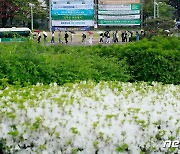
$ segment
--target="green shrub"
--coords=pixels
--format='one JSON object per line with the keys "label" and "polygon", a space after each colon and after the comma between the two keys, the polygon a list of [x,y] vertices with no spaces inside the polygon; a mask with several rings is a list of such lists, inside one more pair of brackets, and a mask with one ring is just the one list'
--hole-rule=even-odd
{"label": "green shrub", "polygon": [[115,80],[128,81],[130,77],[127,70],[127,65],[125,61],[118,61],[117,57],[112,57],[104,58],[106,57],[101,57],[97,54],[93,54],[92,50],[95,47],[76,47],[72,48],[64,46],[53,46],[49,47],[41,46],[35,43],[31,42],[27,42],[25,43],[21,43],[7,44],[1,44],[2,47],[0,59],[0,79],[7,78],[9,84],[14,84],[18,82],[22,84],[28,84],[26,83],[35,84],[39,82],[46,84],[56,82],[59,84],[63,84],[69,82],[73,82],[83,80],[93,80],[97,81],[104,80]]}
{"label": "green shrub", "polygon": [[110,81],[114,80],[126,82],[129,81],[133,82],[136,81],[148,81],[146,82],[157,81],[167,83],[180,84],[180,40],[177,38],[170,38],[156,37],[149,41],[146,38],[141,41],[132,43],[125,45],[120,45],[118,44],[107,46],[98,45],[85,47],[79,46],[74,47],[57,45],[48,47],[37,44],[33,42],[16,43],[8,44],[0,44],[0,81],[4,81],[6,78],[6,85],[4,82],[0,82],[2,88],[3,87],[8,84],[17,84],[22,85],[35,84],[39,82],[46,84],[56,82],[59,84],[63,84],[69,82],[75,82],[84,80],[105,81]]}

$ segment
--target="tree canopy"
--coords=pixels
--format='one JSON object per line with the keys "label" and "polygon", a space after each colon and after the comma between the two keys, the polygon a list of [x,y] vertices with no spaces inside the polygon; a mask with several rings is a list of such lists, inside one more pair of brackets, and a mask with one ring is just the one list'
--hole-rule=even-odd
{"label": "tree canopy", "polygon": [[0,0],[0,18],[2,22],[2,26],[5,27],[8,20],[9,19],[15,19],[20,22],[26,22],[26,23],[30,21],[30,9],[29,2],[30,2],[36,6],[33,8],[34,16],[36,18],[42,18],[40,19],[46,18],[46,12],[44,8],[42,7],[41,3],[37,0],[30,0],[32,1],[26,0]]}

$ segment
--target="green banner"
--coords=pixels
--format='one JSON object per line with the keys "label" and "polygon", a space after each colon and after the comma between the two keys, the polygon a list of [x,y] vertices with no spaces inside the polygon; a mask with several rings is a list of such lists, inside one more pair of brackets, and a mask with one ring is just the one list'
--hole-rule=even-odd
{"label": "green banner", "polygon": [[131,4],[131,10],[140,10],[141,9],[141,5],[139,4]]}
{"label": "green banner", "polygon": [[118,26],[123,25],[140,25],[140,19],[126,20],[107,20],[99,19],[98,22],[99,25],[120,25]]}
{"label": "green banner", "polygon": [[52,18],[52,20],[93,20],[94,18],[94,16],[90,15],[84,15],[86,16],[82,15],[55,15],[57,16],[53,15]]}

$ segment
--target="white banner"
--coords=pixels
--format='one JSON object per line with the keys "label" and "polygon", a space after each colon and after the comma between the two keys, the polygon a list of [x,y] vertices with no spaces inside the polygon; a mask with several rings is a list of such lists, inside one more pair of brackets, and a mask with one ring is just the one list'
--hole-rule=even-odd
{"label": "white banner", "polygon": [[94,21],[92,20],[70,20],[72,21],[68,20],[63,20],[65,21],[61,20],[52,20],[52,26],[94,26]]}
{"label": "white banner", "polygon": [[65,4],[93,4],[94,2],[94,0],[52,0],[52,4],[62,4],[60,5]]}
{"label": "white banner", "polygon": [[133,15],[119,16],[108,16],[98,15],[98,19],[110,20],[114,20],[127,19],[125,20],[130,19],[140,19],[140,15]]}
{"label": "white banner", "polygon": [[115,10],[111,11],[113,10],[110,11],[106,10],[104,11],[98,11],[98,14],[105,15],[126,15],[133,14],[131,15],[136,14],[140,14],[140,10],[123,10],[125,11],[117,10],[113,11]]}
{"label": "white banner", "polygon": [[140,3],[140,0],[98,0],[98,3],[101,4],[135,4]]}
{"label": "white banner", "polygon": [[131,10],[131,4],[126,4],[124,5],[98,5],[98,9],[101,10],[122,10],[120,11],[125,10]]}
{"label": "white banner", "polygon": [[69,9],[67,10],[72,9],[94,9],[94,5],[92,4],[73,4],[75,5],[71,4],[62,4],[64,5],[60,4],[53,4],[52,7],[52,9],[56,9],[60,10]]}

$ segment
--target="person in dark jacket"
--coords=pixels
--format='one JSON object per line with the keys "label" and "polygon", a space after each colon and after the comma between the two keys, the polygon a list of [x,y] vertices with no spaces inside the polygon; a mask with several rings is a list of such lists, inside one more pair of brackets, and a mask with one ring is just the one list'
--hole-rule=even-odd
{"label": "person in dark jacket", "polygon": [[65,36],[64,36],[66,44],[68,43],[68,38],[69,36],[66,30],[65,32]]}
{"label": "person in dark jacket", "polygon": [[39,31],[38,34],[38,40],[37,38],[38,42],[39,44],[41,40],[41,35]]}
{"label": "person in dark jacket", "polygon": [[103,43],[104,34],[102,32],[100,35],[100,39],[99,43]]}

